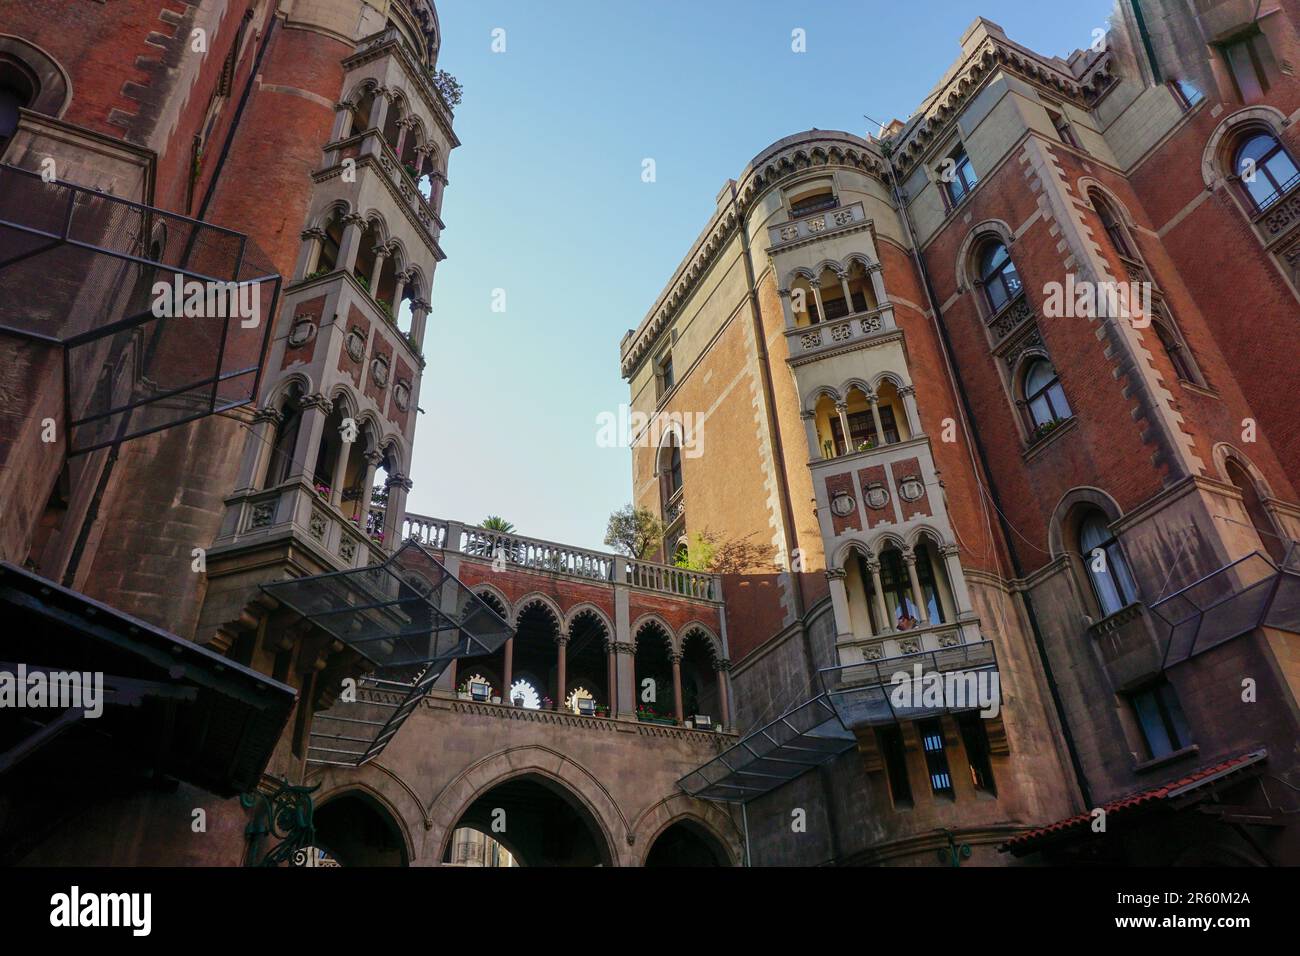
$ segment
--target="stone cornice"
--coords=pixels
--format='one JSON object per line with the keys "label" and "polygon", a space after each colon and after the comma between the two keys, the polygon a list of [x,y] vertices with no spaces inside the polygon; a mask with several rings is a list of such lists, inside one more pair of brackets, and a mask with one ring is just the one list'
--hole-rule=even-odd
{"label": "stone cornice", "polygon": [[677,314],[716,260],[721,250],[737,231],[737,213],[747,215],[763,194],[787,177],[822,168],[849,168],[883,179],[884,160],[871,142],[849,133],[836,131],[810,131],[778,141],[751,162],[735,187],[736,203],[729,202],[716,211],[638,328],[624,338],[621,348],[621,369],[627,380],[652,350],[659,336]]}
{"label": "stone cornice", "polygon": [[1048,88],[1057,97],[1070,100],[1083,109],[1088,109],[1112,83],[1114,58],[1109,51],[1099,55],[1090,63],[1080,78],[1004,38],[988,36],[960,65],[943,86],[933,94],[892,143],[891,158],[901,173],[908,174],[932,145],[946,134],[951,124],[969,101],[1000,68],[1036,85]]}

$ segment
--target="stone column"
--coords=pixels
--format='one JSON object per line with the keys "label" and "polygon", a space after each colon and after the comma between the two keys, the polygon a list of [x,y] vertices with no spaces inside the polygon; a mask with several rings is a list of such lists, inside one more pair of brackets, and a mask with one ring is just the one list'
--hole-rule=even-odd
{"label": "stone column", "polygon": [[919,410],[916,402],[914,385],[907,385],[898,389],[898,393],[903,401],[910,437],[916,437],[922,434],[923,430],[919,418]]}
{"label": "stone column", "polygon": [[682,654],[673,652],[670,657],[672,672],[675,718],[679,724],[683,722],[684,717],[681,676],[681,666]]}
{"label": "stone column", "polygon": [[329,500],[332,505],[341,510],[343,489],[343,485],[346,480],[346,471],[352,448],[354,443],[343,440],[345,429],[341,429],[339,450],[331,478],[331,487]]}
{"label": "stone column", "polygon": [[721,713],[720,717],[723,728],[730,728],[731,718],[729,696],[729,687],[727,675],[731,667],[731,662],[727,659],[722,659],[715,662],[715,667],[717,678],[718,690]]}
{"label": "stone column", "polygon": [[781,302],[786,330],[793,330],[796,326],[796,319],[792,308],[791,297],[791,290],[784,288],[782,288],[777,291]]}
{"label": "stone column", "polygon": [[853,631],[850,609],[846,588],[846,571],[842,568],[832,568],[826,570],[825,574],[828,581],[834,616],[836,623],[836,633],[841,636],[852,635]]}
{"label": "stone column", "polygon": [[942,546],[941,550],[949,585],[959,615],[971,612],[972,608],[959,559],[959,547],[955,544]]}
{"label": "stone column", "polygon": [[818,317],[818,322],[822,322],[826,321],[826,315],[820,293],[820,283],[810,283],[810,287],[812,291]]}
{"label": "stone column", "polygon": [[556,710],[564,710],[565,702],[567,686],[567,645],[570,639],[565,635],[558,635],[555,640],[557,647],[557,679],[558,691],[556,697]]}
{"label": "stone column", "polygon": [[416,351],[422,354],[422,348],[430,305],[427,301],[420,299],[411,299],[412,320],[410,334],[410,340]]}
{"label": "stone column", "polygon": [[398,160],[399,165],[402,163],[403,151],[406,140],[411,133],[411,128],[414,121],[412,117],[405,117],[397,122],[398,130],[398,135],[397,142],[394,147],[394,152]]}
{"label": "stone column", "polygon": [[277,429],[282,421],[282,415],[271,406],[263,406],[254,414],[252,427],[246,441],[242,458],[236,494],[254,490],[265,484],[264,475],[267,460],[274,443]]}
{"label": "stone column", "polygon": [[333,402],[321,394],[317,393],[303,398],[301,402],[302,417],[288,477],[294,478],[303,477],[311,481],[313,477],[313,470],[327,418],[332,411]]}
{"label": "stone column", "polygon": [[402,473],[389,476],[385,483],[388,493],[384,524],[384,548],[388,551],[394,551],[399,544],[402,531],[402,524],[405,513],[407,496],[414,483]]}
{"label": "stone column", "polygon": [[513,681],[513,644],[514,638],[512,637],[505,642],[504,649],[503,678],[504,689],[503,696],[503,701],[511,701]]}
{"label": "stone column", "polygon": [[616,682],[617,717],[634,720],[636,711],[635,664],[635,645],[631,636],[630,603],[630,594],[627,584],[628,559],[617,555],[614,559],[615,636]]}
{"label": "stone column", "polygon": [[386,118],[390,105],[389,97],[390,93],[388,89],[383,87],[378,87],[375,91],[369,122],[369,127],[378,131],[377,136],[373,138],[368,151],[373,155],[378,155],[383,151],[379,141],[383,141],[383,130],[386,123]]}
{"label": "stone column", "polygon": [[877,394],[873,392],[868,397],[874,424],[876,431],[876,442],[877,448],[887,443],[881,415],[879,409],[879,398]]}
{"label": "stone column", "polygon": [[336,142],[345,138],[353,133],[352,125],[355,120],[356,104],[346,101],[336,104],[336,114],[331,133],[331,142]]}
{"label": "stone column", "polygon": [[845,455],[854,452],[847,410],[847,402],[841,401],[837,401],[835,406],[842,430],[843,451]]}
{"label": "stone column", "polygon": [[324,230],[316,226],[303,231],[300,235],[305,244],[298,274],[298,278],[305,278],[317,270],[322,249],[326,234]]}
{"label": "stone column", "polygon": [[855,311],[852,298],[847,272],[839,272],[837,275],[841,283],[842,290],[848,312],[847,314],[851,314]]}
{"label": "stone column", "polygon": [[811,459],[825,459],[824,449],[821,447],[817,430],[815,413],[804,411],[799,414],[804,425]]}
{"label": "stone column", "polygon": [[914,602],[917,607],[918,618],[921,625],[928,624],[928,611],[916,569],[916,554],[911,548],[903,550],[903,560],[907,570],[911,586]]}
{"label": "stone column", "polygon": [[367,219],[362,215],[353,213],[343,217],[344,228],[339,253],[337,267],[348,272],[354,272],[361,241],[367,225]]}
{"label": "stone column", "polygon": [[372,250],[375,256],[372,273],[369,278],[371,298],[377,302],[379,298],[379,286],[385,261],[390,253],[388,247],[384,245],[376,245]]}
{"label": "stone column", "polygon": [[607,673],[606,678],[607,682],[606,701],[610,716],[616,716],[617,678],[617,666],[615,644],[612,640],[606,640],[605,645],[607,660]]}
{"label": "stone column", "polygon": [[884,598],[880,564],[878,558],[872,557],[867,560],[867,567],[871,577],[873,588],[873,599],[883,631],[888,632],[894,629]]}
{"label": "stone column", "polygon": [[363,529],[368,519],[375,476],[384,459],[383,453],[371,450],[365,453],[366,469],[364,478],[362,483],[361,496],[358,510],[355,512],[358,518],[358,523]]}

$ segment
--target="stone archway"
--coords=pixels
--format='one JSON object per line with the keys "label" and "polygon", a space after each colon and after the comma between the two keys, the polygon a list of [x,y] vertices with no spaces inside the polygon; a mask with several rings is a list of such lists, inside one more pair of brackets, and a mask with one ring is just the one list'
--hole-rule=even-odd
{"label": "stone archway", "polygon": [[379,800],[364,789],[356,788],[339,792],[323,802],[314,812],[315,845],[341,866],[407,866],[410,862],[409,844],[398,818]]}
{"label": "stone archway", "polygon": [[[562,754],[542,746],[525,746],[507,749],[479,760],[448,784],[433,802],[428,815],[432,832],[429,847],[434,853],[433,863],[445,858],[453,832],[459,827],[482,828],[514,853],[525,864],[565,865],[565,860],[555,864],[552,851],[529,840],[520,827],[511,832],[512,807],[523,811],[523,828],[536,824],[525,808],[529,797],[546,801],[545,813],[552,815],[559,825],[571,828],[575,821],[584,825],[594,847],[593,860],[575,859],[569,866],[592,862],[598,865],[628,865],[626,835],[631,831],[627,821],[607,789],[590,772]],[[490,826],[494,809],[505,809],[506,833],[493,833]],[[499,806],[484,797],[500,796]]]}
{"label": "stone archway", "polygon": [[[700,865],[741,866],[745,858],[743,836],[735,821],[716,804],[691,798],[683,793],[676,793],[660,801],[640,815],[634,825],[634,843],[638,865]],[[662,860],[666,839],[677,845],[678,850],[686,850],[685,856],[679,852],[675,860]],[[705,850],[716,862],[690,862],[691,850]],[[652,860],[656,845],[660,847],[660,855]]]}

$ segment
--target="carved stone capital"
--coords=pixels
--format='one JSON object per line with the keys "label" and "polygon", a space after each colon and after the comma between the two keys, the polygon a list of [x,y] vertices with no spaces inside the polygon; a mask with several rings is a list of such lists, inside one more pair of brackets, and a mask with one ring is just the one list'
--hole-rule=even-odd
{"label": "carved stone capital", "polygon": [[269,422],[277,426],[283,421],[283,416],[276,408],[269,406],[263,406],[256,411],[253,416],[253,422],[257,424]]}
{"label": "carved stone capital", "polygon": [[825,571],[825,575],[828,580],[842,580],[846,578],[847,574],[846,570],[842,568],[829,568]]}
{"label": "carved stone capital", "polygon": [[725,672],[731,671],[732,663],[729,659],[723,658],[714,661],[714,671]]}
{"label": "carved stone capital", "polygon": [[669,654],[669,660],[671,665],[680,665],[680,664],[684,656],[680,653],[675,652]]}
{"label": "carved stone capital", "polygon": [[301,399],[300,404],[304,410],[311,409],[319,409],[323,414],[328,415],[333,409],[333,401],[321,393],[315,393]]}
{"label": "carved stone capital", "polygon": [[365,216],[359,213],[353,212],[343,217],[342,221],[345,226],[355,226],[364,229],[367,224],[367,220]]}
{"label": "carved stone capital", "polygon": [[406,476],[400,473],[396,473],[389,476],[385,481],[385,488],[399,487],[404,491],[409,492],[413,486],[413,482]]}
{"label": "carved stone capital", "polygon": [[304,230],[300,233],[300,237],[303,241],[312,240],[324,240],[326,237],[326,231],[318,227],[312,227]]}
{"label": "carved stone capital", "polygon": [[613,646],[616,653],[631,654],[635,654],[635,644],[627,642],[616,642]]}

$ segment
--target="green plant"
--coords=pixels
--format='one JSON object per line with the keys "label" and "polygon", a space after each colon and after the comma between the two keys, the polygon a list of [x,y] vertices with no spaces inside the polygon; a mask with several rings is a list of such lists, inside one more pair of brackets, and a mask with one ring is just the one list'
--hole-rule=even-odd
{"label": "green plant", "polygon": [[645,559],[657,549],[666,531],[666,525],[649,510],[629,504],[609,515],[604,543],[621,554],[636,559]]}
{"label": "green plant", "polygon": [[510,522],[501,517],[494,515],[490,515],[482,521],[480,525],[483,529],[507,534],[511,533],[515,530],[515,526]]}
{"label": "green plant", "polygon": [[448,71],[430,68],[429,74],[431,82],[450,110],[453,109],[461,103],[463,95],[463,85]]}

